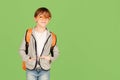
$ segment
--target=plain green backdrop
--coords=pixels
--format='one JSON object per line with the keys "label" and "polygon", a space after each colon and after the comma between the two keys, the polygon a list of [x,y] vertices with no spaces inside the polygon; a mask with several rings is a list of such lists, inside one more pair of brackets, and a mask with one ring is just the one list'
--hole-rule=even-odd
{"label": "plain green backdrop", "polygon": [[57,43],[59,47],[60,51],[60,55],[58,59],[52,64],[51,73],[51,80],[120,80],[120,1],[118,0],[0,0],[0,80],[26,80],[26,78],[25,71],[22,70],[21,65],[21,58],[18,53],[18,50],[20,46],[24,33],[27,28],[35,26],[35,21],[34,23],[33,15],[36,9],[40,7],[47,7],[52,13],[52,19],[48,26],[48,28],[52,31],[56,33],[57,37]]}

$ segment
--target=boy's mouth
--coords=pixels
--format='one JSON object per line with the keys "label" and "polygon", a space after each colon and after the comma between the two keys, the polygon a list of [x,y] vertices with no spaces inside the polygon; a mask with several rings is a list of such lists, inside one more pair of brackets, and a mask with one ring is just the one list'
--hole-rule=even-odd
{"label": "boy's mouth", "polygon": [[43,23],[47,23],[45,22],[40,22]]}

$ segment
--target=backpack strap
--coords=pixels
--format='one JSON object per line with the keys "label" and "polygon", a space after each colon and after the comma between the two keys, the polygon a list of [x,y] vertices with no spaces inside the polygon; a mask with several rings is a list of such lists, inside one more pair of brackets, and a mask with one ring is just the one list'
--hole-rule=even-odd
{"label": "backpack strap", "polygon": [[32,28],[30,28],[26,30],[25,40],[26,42],[25,47],[26,45],[26,54],[28,54],[28,48],[30,40],[30,39],[32,32]]}
{"label": "backpack strap", "polygon": [[50,50],[52,58],[53,56],[54,58],[54,55],[53,51],[55,44],[56,46],[57,39],[56,35],[52,32],[50,32],[52,37],[52,42]]}
{"label": "backpack strap", "polygon": [[30,28],[26,30],[25,42],[26,41],[28,44],[30,42],[30,38],[32,33],[32,28]]}

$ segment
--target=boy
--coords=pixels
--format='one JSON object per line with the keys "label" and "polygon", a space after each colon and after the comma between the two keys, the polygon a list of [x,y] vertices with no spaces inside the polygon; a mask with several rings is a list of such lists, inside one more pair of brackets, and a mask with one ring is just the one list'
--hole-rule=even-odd
{"label": "boy", "polygon": [[34,20],[35,18],[36,25],[32,30],[31,37],[30,35],[30,40],[27,53],[26,55],[26,43],[25,39],[26,35],[24,37],[23,41],[19,50],[20,56],[21,54],[22,59],[25,63],[26,69],[26,74],[27,80],[50,80],[50,68],[51,62],[52,62],[58,57],[59,53],[59,51],[57,46],[56,44],[52,50],[54,55],[55,56],[51,56],[50,52],[51,48],[52,40],[52,36],[50,32],[46,27],[49,22],[51,18],[51,14],[49,10],[47,8],[43,7],[39,8],[35,11],[34,16]]}

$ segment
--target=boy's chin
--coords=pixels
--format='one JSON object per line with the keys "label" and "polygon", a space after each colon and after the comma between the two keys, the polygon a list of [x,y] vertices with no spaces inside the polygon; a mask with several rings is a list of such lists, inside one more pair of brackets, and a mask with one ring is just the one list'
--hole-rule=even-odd
{"label": "boy's chin", "polygon": [[46,28],[46,25],[39,25],[43,28]]}
{"label": "boy's chin", "polygon": [[37,24],[42,27],[46,27],[48,25],[44,24]]}

